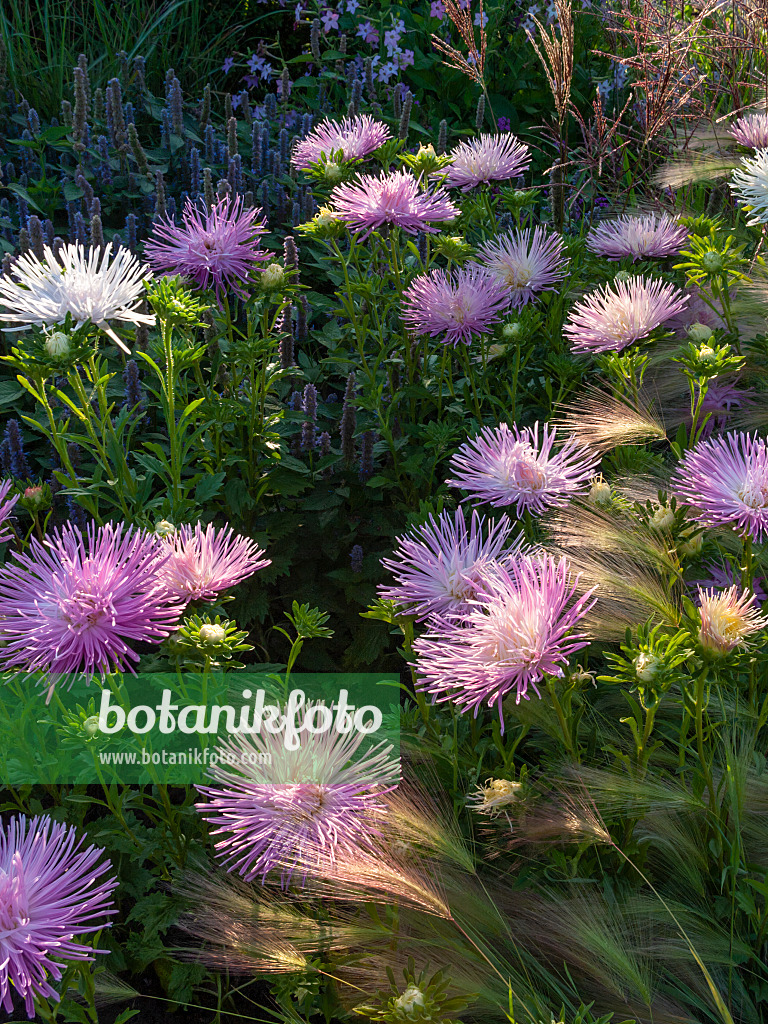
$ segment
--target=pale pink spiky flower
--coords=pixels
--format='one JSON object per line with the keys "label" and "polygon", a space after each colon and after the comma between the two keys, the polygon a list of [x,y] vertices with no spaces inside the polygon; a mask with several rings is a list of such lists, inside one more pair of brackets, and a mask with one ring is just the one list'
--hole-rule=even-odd
{"label": "pale pink spiky flower", "polygon": [[537,423],[531,428],[522,428],[504,423],[494,428],[486,427],[475,437],[464,443],[452,458],[450,468],[453,476],[445,482],[468,492],[467,500],[488,502],[496,506],[516,506],[518,516],[527,511],[538,516],[548,508],[566,505],[573,495],[588,489],[599,464],[599,456],[582,446],[573,438],[569,438],[558,451],[554,451],[557,430]]}
{"label": "pale pink spiky flower", "polygon": [[611,282],[597,288],[573,306],[562,331],[570,342],[572,351],[598,353],[622,350],[636,341],[646,338],[656,329],[685,308],[689,299],[678,287],[660,280],[649,280],[641,275],[630,279]]}
{"label": "pale pink spiky flower", "polygon": [[727,591],[706,590],[699,588],[698,594],[701,626],[699,633],[699,640],[704,648],[720,655],[728,654],[738,647],[746,645],[746,638],[768,627],[768,616],[760,614],[755,595],[733,585]]}
{"label": "pale pink spiky flower", "polygon": [[652,212],[644,215],[626,215],[599,224],[592,228],[587,238],[587,248],[594,253],[616,261],[630,256],[633,262],[643,258],[660,258],[679,253],[687,241],[688,235],[687,229],[667,213],[657,214]]}
{"label": "pale pink spiky flower", "polygon": [[480,268],[470,266],[457,269],[449,275],[443,270],[434,270],[416,277],[403,294],[402,320],[414,334],[440,337],[444,344],[456,346],[459,342],[470,343],[473,336],[485,334],[500,320],[502,312],[509,304],[507,292],[500,282]]}
{"label": "pale pink spiky flower", "polygon": [[566,561],[544,553],[523,555],[505,564],[492,563],[481,572],[477,596],[471,601],[472,608],[461,620],[433,618],[429,631],[413,643],[420,687],[438,701],[452,701],[463,711],[496,706],[503,727],[502,701],[509,694],[514,694],[516,703],[529,698],[529,687],[540,697],[539,684],[548,676],[561,676],[570,656],[589,644],[586,635],[575,628],[595,602],[592,591],[577,596],[578,576],[572,578]]}
{"label": "pale pink spiky flower", "polygon": [[271,563],[270,559],[263,557],[265,553],[252,539],[236,534],[231,527],[220,529],[209,523],[205,528],[199,523],[194,526],[184,525],[161,539],[162,546],[168,557],[159,571],[162,582],[169,594],[185,602],[196,600],[211,602],[221,593],[228,590]]}
{"label": "pale pink spiky flower", "polygon": [[338,185],[331,194],[330,202],[333,215],[344,222],[351,230],[363,232],[363,238],[382,225],[396,226],[411,234],[421,231],[432,233],[438,231],[434,223],[453,220],[460,212],[442,188],[431,192],[422,189],[413,174],[403,170],[377,176],[363,175],[355,181]]}
{"label": "pale pink spiky flower", "polygon": [[245,209],[240,195],[233,200],[228,196],[216,202],[211,210],[199,207],[188,198],[183,212],[181,226],[169,218],[155,222],[151,239],[145,244],[145,255],[157,271],[191,278],[200,289],[214,288],[219,304],[228,288],[243,299],[247,297],[245,286],[253,273],[263,269],[261,264],[271,257],[269,253],[260,249],[258,239],[266,230],[264,221],[259,219],[260,210],[255,208]]}
{"label": "pale pink spiky flower", "polygon": [[299,169],[305,169],[325,158],[330,160],[334,154],[341,153],[343,162],[348,162],[361,159],[376,150],[390,138],[390,131],[386,124],[376,120],[369,115],[364,114],[353,118],[345,117],[341,121],[325,120],[312,131],[295,147],[291,159],[293,166]]}
{"label": "pale pink spiky flower", "polygon": [[737,118],[731,124],[728,130],[730,135],[741,145],[756,150],[768,148],[768,112],[754,112]]}
{"label": "pale pink spiky flower", "polygon": [[440,175],[445,174],[447,185],[466,191],[485,183],[508,180],[520,176],[530,163],[530,148],[511,133],[495,134],[484,133],[477,138],[459,143],[450,153],[451,163]]}
{"label": "pale pink spiky flower", "polygon": [[107,953],[76,941],[77,937],[96,932],[109,926],[109,916],[115,912],[112,896],[118,881],[106,873],[110,867],[109,861],[99,862],[103,851],[93,846],[84,847],[72,827],[45,817],[26,818],[20,815],[5,822],[0,830],[0,1002],[9,1016],[13,1013],[12,990],[23,1000],[28,1019],[35,1017],[35,997],[58,1002],[60,996],[48,979],[59,981],[68,962],[92,961],[94,953]]}
{"label": "pale pink spiky flower", "polygon": [[548,234],[541,226],[534,229],[515,230],[499,236],[481,246],[478,251],[478,257],[483,267],[507,289],[511,306],[519,308],[531,301],[538,292],[554,289],[555,284],[564,278],[568,264],[563,240],[557,234]]}

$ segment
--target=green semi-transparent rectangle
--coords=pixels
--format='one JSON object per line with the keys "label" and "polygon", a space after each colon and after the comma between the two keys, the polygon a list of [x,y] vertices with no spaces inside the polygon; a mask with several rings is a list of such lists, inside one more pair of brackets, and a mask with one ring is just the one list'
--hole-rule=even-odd
{"label": "green semi-transparent rectangle", "polygon": [[[37,679],[16,677],[0,688],[0,785],[121,784],[189,785],[207,781],[211,756],[230,736],[229,725],[254,725],[253,705],[282,706],[294,691],[303,692],[306,701],[320,701],[330,708],[338,702],[341,691],[347,691],[347,707],[378,709],[382,725],[364,737],[356,756],[362,756],[374,745],[383,741],[392,745],[391,757],[399,757],[399,678],[393,674],[293,673],[287,683],[276,673],[239,671],[227,673],[150,673],[102,680],[59,680],[48,703],[46,685]],[[108,736],[94,723],[107,700],[110,707],[119,707],[127,718],[123,728]],[[128,720],[143,730],[151,721],[151,716],[138,708],[154,709],[156,723],[139,735],[128,730]],[[367,728],[379,717],[369,710],[360,719]],[[162,704],[179,708],[164,713],[166,732],[161,731]],[[217,726],[215,732],[197,733],[196,725]],[[119,712],[109,715],[111,727],[119,725]],[[181,731],[178,719],[183,713],[185,726],[194,731]],[[242,719],[244,705],[250,708],[247,719]],[[168,732],[173,717],[174,730]]]}

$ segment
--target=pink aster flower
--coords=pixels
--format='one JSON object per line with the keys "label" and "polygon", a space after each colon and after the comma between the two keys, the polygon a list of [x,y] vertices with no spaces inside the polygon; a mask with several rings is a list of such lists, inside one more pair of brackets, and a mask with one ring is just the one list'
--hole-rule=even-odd
{"label": "pink aster flower", "polygon": [[671,492],[681,502],[691,506],[690,517],[707,526],[733,526],[759,542],[768,530],[768,450],[765,440],[755,435],[731,432],[723,436],[700,441],[693,449],[686,452],[673,475],[670,485]]}
{"label": "pink aster flower", "polygon": [[444,511],[416,528],[409,534],[399,537],[393,559],[383,559],[381,564],[395,576],[396,586],[379,586],[379,595],[402,606],[420,621],[435,615],[446,617],[464,614],[470,610],[469,600],[475,596],[481,571],[488,563],[513,557],[520,552],[520,541],[510,545],[511,522],[505,515],[496,523],[489,521],[487,535],[483,536],[485,519],[474,510],[468,530],[463,509],[457,509],[453,516]]}
{"label": "pink aster flower", "polygon": [[486,427],[474,438],[463,444],[451,460],[450,468],[454,475],[445,482],[469,492],[467,500],[486,501],[498,506],[516,505],[518,516],[525,510],[537,515],[552,507],[565,505],[572,495],[588,488],[597,468],[599,457],[570,438],[557,452],[553,452],[557,429],[543,425],[540,438],[538,421],[533,428],[509,427],[505,422],[494,428]]}
{"label": "pink aster flower", "polygon": [[645,257],[664,257],[679,253],[688,238],[688,230],[673,217],[666,213],[659,214],[651,213],[641,216],[626,215],[597,225],[588,233],[587,248],[593,253],[615,260],[632,256],[633,262]]}
{"label": "pink aster flower", "polygon": [[497,707],[503,730],[502,701],[507,694],[514,693],[517,703],[529,697],[529,686],[540,697],[538,685],[546,675],[561,676],[570,655],[588,645],[585,634],[573,630],[594,604],[591,591],[577,598],[578,577],[571,579],[566,560],[543,554],[526,554],[504,565],[495,563],[482,570],[476,598],[471,600],[472,608],[462,621],[434,618],[429,632],[413,642],[420,687],[438,701],[454,701],[462,711],[474,709],[475,716],[482,705]]}
{"label": "pink aster flower", "polygon": [[243,285],[254,271],[262,268],[258,265],[268,259],[270,254],[258,248],[258,238],[265,230],[264,222],[257,219],[260,211],[254,208],[244,210],[242,196],[232,200],[228,196],[216,203],[210,211],[201,210],[188,198],[182,217],[182,225],[176,225],[170,218],[155,223],[153,230],[154,238],[149,240],[145,247],[145,255],[156,270],[189,277],[203,290],[214,286],[219,303],[228,288],[242,298],[248,297]]}
{"label": "pink aster flower", "polygon": [[700,627],[699,640],[704,648],[719,655],[729,654],[739,646],[746,646],[746,637],[765,629],[768,625],[768,616],[760,614],[755,595],[744,591],[735,585],[726,591],[718,592],[714,590],[699,590]]}
{"label": "pink aster flower", "polygon": [[467,191],[481,184],[494,181],[505,181],[520,175],[530,164],[529,147],[509,133],[495,135],[483,134],[478,138],[459,143],[451,152],[452,163],[445,169],[447,185]]}
{"label": "pink aster flower", "polygon": [[768,148],[768,112],[755,112],[737,118],[729,127],[729,133],[740,145],[756,150]]}
{"label": "pink aster flower", "polygon": [[157,576],[165,557],[156,538],[124,525],[89,526],[86,535],[70,523],[42,544],[33,538],[27,553],[13,552],[13,559],[0,569],[0,669],[49,673],[51,691],[56,679],[67,673],[104,674],[113,671],[131,671],[140,657],[127,642],[157,642],[171,634],[183,610],[183,603],[169,596]]}
{"label": "pink aster flower", "polygon": [[689,298],[677,287],[659,280],[649,280],[639,276],[627,280],[615,281],[597,288],[574,306],[570,312],[563,330],[574,352],[594,352],[621,351],[634,342],[644,338],[684,308]]}
{"label": "pink aster flower", "polygon": [[568,262],[564,254],[565,247],[561,238],[553,234],[549,235],[540,227],[508,232],[481,246],[478,255],[484,268],[507,289],[511,305],[518,309],[532,300],[536,293],[546,290],[552,290],[555,284],[564,278]]}
{"label": "pink aster flower", "polygon": [[199,522],[195,527],[185,525],[162,539],[162,546],[169,556],[160,570],[160,577],[168,592],[184,602],[195,600],[214,601],[217,596],[270,564],[271,560],[263,557],[265,553],[252,539],[234,533],[230,526],[219,530],[209,523],[205,530]]}
{"label": "pink aster flower", "polygon": [[94,846],[83,847],[73,828],[44,817],[27,818],[20,816],[12,818],[0,828],[0,1001],[7,1014],[13,1014],[12,989],[22,998],[29,1020],[35,1016],[34,997],[58,1001],[60,997],[48,979],[59,981],[68,962],[93,961],[93,953],[107,953],[74,941],[76,937],[96,932],[109,926],[109,916],[115,912],[112,896],[118,882],[112,875],[104,877],[110,866],[108,860],[98,864],[102,851]]}
{"label": "pink aster flower", "polygon": [[[226,836],[216,844],[216,851],[230,871],[236,870],[248,881],[265,877],[273,868],[281,869],[283,885],[287,885],[296,869],[305,874],[309,866],[321,857],[333,859],[336,852],[367,846],[376,826],[376,819],[385,809],[379,797],[393,788],[399,777],[399,764],[391,759],[392,747],[381,742],[357,756],[365,734],[355,729],[342,734],[334,726],[323,732],[300,731],[300,744],[294,749],[286,745],[283,731],[242,733],[222,744],[218,751],[230,760],[224,768],[221,757],[210,773],[215,785],[197,787],[210,801],[196,806],[206,820],[217,827],[212,834]],[[333,712],[322,705],[309,703],[303,710],[315,728],[321,726],[324,715],[333,718]]]}
{"label": "pink aster flower", "polygon": [[444,270],[434,270],[416,277],[403,294],[402,318],[407,327],[417,335],[442,336],[443,343],[455,346],[461,341],[469,345],[473,335],[487,333],[491,325],[499,321],[502,312],[509,304],[507,291],[502,284],[480,268],[471,266],[456,270],[449,276]]}
{"label": "pink aster flower", "polygon": [[433,233],[438,230],[433,223],[454,219],[461,212],[452,203],[444,189],[439,189],[431,193],[421,189],[414,175],[406,171],[397,171],[379,176],[363,175],[355,182],[341,184],[331,192],[330,201],[334,215],[343,221],[352,229],[367,234],[385,224],[401,227],[404,231],[413,234],[419,231]]}
{"label": "pink aster flower", "polygon": [[339,122],[326,119],[295,147],[291,160],[293,166],[300,169],[307,168],[323,158],[331,159],[332,155],[341,151],[343,161],[360,160],[377,149],[390,138],[389,128],[383,123],[365,114],[351,118],[344,118]]}
{"label": "pink aster flower", "polygon": [[10,540],[15,536],[14,532],[10,527],[5,525],[10,517],[19,496],[15,495],[6,501],[7,496],[14,484],[12,480],[7,480],[0,483],[0,543]]}

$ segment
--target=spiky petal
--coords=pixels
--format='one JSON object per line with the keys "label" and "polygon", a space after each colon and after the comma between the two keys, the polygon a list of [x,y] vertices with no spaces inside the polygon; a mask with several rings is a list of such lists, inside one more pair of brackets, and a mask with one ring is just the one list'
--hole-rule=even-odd
{"label": "spiky petal", "polygon": [[467,191],[487,182],[504,181],[520,176],[530,163],[530,148],[510,133],[496,135],[485,133],[478,138],[459,143],[450,153],[451,162],[446,171],[446,184]]}
{"label": "spiky petal", "polygon": [[6,821],[0,831],[0,1002],[9,1016],[13,1013],[12,989],[16,991],[23,1001],[30,1021],[35,1015],[35,997],[59,1001],[59,995],[48,980],[60,981],[67,962],[91,961],[95,952],[106,952],[75,941],[76,937],[96,932],[109,926],[109,916],[115,912],[111,896],[117,886],[116,878],[107,874],[110,866],[108,861],[98,863],[103,851],[93,846],[83,847],[83,841],[77,839],[74,828],[45,817],[26,818],[21,816]]}
{"label": "spiky petal", "polygon": [[768,531],[768,448],[764,439],[744,433],[731,432],[721,436],[701,441],[684,455],[673,476],[670,485],[671,492],[678,500],[692,506],[690,516],[706,526],[731,526],[744,532],[759,542]]}
{"label": "spiky petal", "polygon": [[416,277],[403,294],[402,320],[416,334],[440,337],[444,344],[456,346],[459,342],[470,343],[472,336],[487,333],[493,324],[499,321],[502,312],[509,304],[507,292],[501,283],[478,267],[471,266],[457,269],[449,276],[444,270],[434,270]]}
{"label": "spiky petal", "polygon": [[13,277],[0,277],[0,301],[5,308],[0,311],[0,318],[13,326],[3,330],[22,330],[30,326],[48,326],[63,323],[69,313],[76,324],[91,321],[104,331],[127,353],[129,349],[114,332],[108,321],[115,320],[135,325],[155,323],[155,316],[138,312],[136,306],[141,300],[145,282],[150,276],[149,268],[139,262],[128,249],[120,247],[111,260],[111,242],[102,251],[94,247],[87,253],[81,244],[64,244],[55,255],[48,245],[44,247],[42,261],[31,251],[22,254],[13,264]]}
{"label": "spiky petal", "polygon": [[390,138],[389,128],[382,122],[376,120],[369,115],[364,114],[353,118],[345,117],[340,122],[326,119],[311,132],[294,149],[291,159],[293,166],[299,169],[306,169],[324,157],[329,160],[333,154],[340,151],[345,162],[361,159],[377,149]]}
{"label": "spiky petal", "polygon": [[592,228],[587,239],[587,248],[594,253],[615,261],[629,256],[634,260],[653,257],[660,258],[679,253],[688,239],[687,229],[668,213],[640,215],[626,215],[599,224]]}
{"label": "spiky petal", "polygon": [[442,188],[430,193],[423,190],[414,175],[406,171],[397,171],[379,176],[363,175],[355,181],[337,186],[331,194],[330,199],[333,215],[348,225],[352,230],[363,232],[365,237],[373,230],[387,224],[401,227],[405,232],[413,234],[419,231],[433,233],[437,231],[434,223],[453,220],[460,212]]}
{"label": "spiky petal", "polygon": [[0,483],[0,543],[10,540],[14,537],[14,532],[10,527],[5,525],[10,517],[19,496],[17,495],[12,496],[9,500],[5,500],[14,484],[12,480],[7,480]]}
{"label": "spiky petal", "polygon": [[485,518],[473,511],[468,529],[463,509],[459,509],[452,515],[445,510],[397,540],[393,559],[382,559],[382,565],[395,576],[396,586],[379,586],[380,597],[394,601],[422,621],[433,615],[447,616],[464,614],[470,609],[469,601],[475,594],[481,569],[489,562],[516,556],[520,549],[520,542],[510,544],[511,523],[505,515],[496,523],[490,521],[484,537]]}
{"label": "spiky petal", "polygon": [[724,591],[698,589],[701,625],[699,633],[699,639],[703,647],[720,655],[728,654],[739,646],[744,646],[747,637],[766,628],[768,624],[768,616],[760,614],[755,595],[741,590],[738,586],[734,585]]}
{"label": "spiky petal", "polygon": [[732,176],[731,191],[741,206],[750,206],[748,225],[755,225],[768,222],[768,147],[757,151],[754,157],[742,158],[741,167],[734,170]]}
{"label": "spiky petal", "polygon": [[743,146],[756,150],[768,148],[768,112],[756,112],[739,117],[732,122],[728,130],[730,135]]}
{"label": "spiky petal", "polygon": [[587,489],[599,463],[599,457],[570,438],[557,452],[553,451],[557,430],[543,425],[540,431],[538,421],[533,428],[520,428],[503,423],[496,428],[486,427],[474,438],[464,443],[453,457],[449,467],[454,475],[445,482],[468,492],[467,500],[486,501],[498,506],[515,505],[519,516],[526,510],[537,516],[548,508],[567,504],[572,495]]}
{"label": "spiky petal", "polygon": [[484,269],[500,282],[507,290],[511,306],[519,308],[531,301],[538,292],[553,289],[556,283],[564,278],[569,260],[564,256],[565,244],[558,235],[547,233],[541,226],[534,229],[515,230],[499,236],[481,246],[478,252],[478,258]]}
{"label": "spiky petal", "polygon": [[577,597],[578,577],[572,579],[565,559],[555,560],[550,554],[521,555],[505,565],[493,563],[481,572],[477,597],[471,601],[472,609],[461,621],[435,618],[428,633],[414,641],[419,686],[437,701],[453,701],[462,711],[473,710],[477,714],[481,706],[497,707],[503,728],[502,702],[508,694],[514,694],[517,703],[529,697],[529,687],[539,696],[539,685],[546,675],[561,676],[570,655],[588,645],[585,634],[573,631],[594,603],[592,591]]}
{"label": "spiky petal", "polygon": [[621,351],[634,342],[647,337],[650,333],[685,308],[689,298],[680,289],[671,284],[639,276],[626,280],[615,281],[597,288],[573,307],[563,328],[564,335],[569,339],[573,351],[598,353],[610,351]]}
{"label": "spiky petal", "polygon": [[265,553],[252,539],[234,533],[231,527],[219,529],[209,523],[205,528],[199,523],[194,527],[185,524],[162,539],[162,545],[169,556],[159,571],[160,578],[170,594],[186,602],[194,600],[213,601],[222,593],[270,564],[271,560],[263,557]]}

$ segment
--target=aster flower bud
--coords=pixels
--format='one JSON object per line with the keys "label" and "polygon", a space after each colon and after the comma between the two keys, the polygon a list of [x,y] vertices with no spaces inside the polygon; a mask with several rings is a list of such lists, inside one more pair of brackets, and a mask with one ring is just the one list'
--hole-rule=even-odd
{"label": "aster flower bud", "polygon": [[261,274],[259,279],[262,289],[268,292],[282,289],[286,281],[286,274],[284,268],[278,263],[274,262],[267,265]]}
{"label": "aster flower bud", "polygon": [[226,629],[220,625],[206,624],[200,627],[199,636],[203,644],[208,645],[212,644],[215,645],[221,643],[224,639],[226,635]]}
{"label": "aster flower bud", "polygon": [[161,520],[156,525],[154,530],[155,534],[164,538],[173,535],[176,531],[176,526],[171,522],[167,520]]}
{"label": "aster flower bud", "polygon": [[660,505],[654,512],[649,525],[658,530],[661,531],[670,529],[674,522],[675,518],[675,514],[672,509],[664,505]]}
{"label": "aster flower bud", "polygon": [[680,538],[677,549],[680,555],[686,557],[695,557],[702,551],[704,536],[703,532],[692,527],[681,531]]}
{"label": "aster flower bud", "polygon": [[658,674],[662,662],[658,656],[645,652],[640,652],[635,658],[633,662],[633,666],[638,679],[646,683],[652,682]]}
{"label": "aster flower bud", "polygon": [[714,331],[708,326],[701,323],[694,323],[687,330],[688,337],[695,344],[704,344],[712,338]]}
{"label": "aster flower bud", "polygon": [[601,477],[603,476],[597,476],[592,483],[587,498],[588,503],[600,507],[605,507],[611,505],[612,501],[612,490],[610,484]]}
{"label": "aster flower bud", "polygon": [[45,350],[52,359],[57,360],[67,356],[70,350],[70,339],[66,334],[60,331],[56,331],[47,335],[44,344]]}

